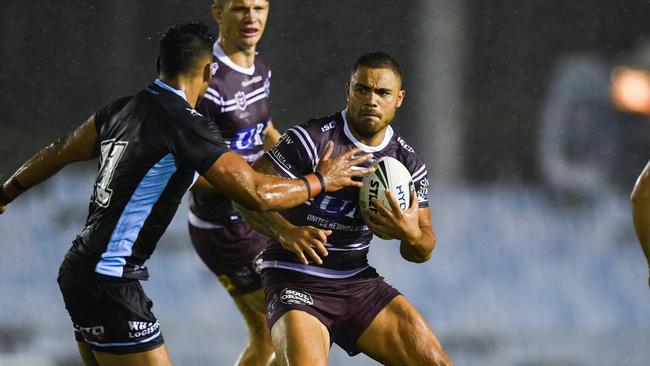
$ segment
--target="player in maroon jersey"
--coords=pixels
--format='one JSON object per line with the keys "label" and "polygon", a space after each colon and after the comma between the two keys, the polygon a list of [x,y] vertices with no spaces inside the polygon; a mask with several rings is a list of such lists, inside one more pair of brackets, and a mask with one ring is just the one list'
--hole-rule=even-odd
{"label": "player in maroon jersey", "polygon": [[[207,118],[215,122],[228,146],[251,164],[263,154],[265,149],[275,144],[280,136],[271,121],[269,107],[271,68],[256,51],[256,46],[264,31],[269,9],[269,0],[216,0],[212,6],[212,13],[219,26],[219,39],[213,46],[212,76],[206,93],[197,110]],[[231,296],[247,325],[249,337],[248,343],[237,361],[237,365],[266,365],[272,358],[273,352],[265,316],[263,292],[259,275],[255,269],[255,260],[265,248],[268,238],[249,227],[232,205],[232,200],[202,183],[192,189],[189,202],[188,225],[191,241],[197,253],[210,270],[214,273]]]}
{"label": "player in maroon jersey", "polygon": [[296,177],[313,171],[319,162],[318,156],[333,141],[335,153],[356,147],[377,157],[390,156],[402,162],[412,175],[414,190],[411,194],[411,207],[403,212],[392,193],[390,209],[375,200],[379,212],[368,212],[371,222],[364,222],[360,215],[358,203],[359,188],[350,187],[333,193],[324,193],[294,208],[277,213],[259,214],[242,209],[249,223],[272,238],[263,256],[261,277],[265,292],[269,325],[278,363],[285,365],[326,365],[331,343],[336,343],[351,355],[362,352],[384,364],[417,365],[451,365],[438,340],[422,316],[409,301],[390,285],[368,264],[367,257],[373,230],[378,230],[400,241],[400,253],[405,260],[418,263],[428,261],[436,243],[428,203],[428,182],[426,166],[418,154],[389,126],[406,93],[401,89],[401,73],[398,63],[387,54],[378,52],[362,55],[353,66],[350,82],[346,85],[347,109],[328,117],[311,120],[288,130],[277,145],[254,164],[254,168],[262,172],[287,177]]}

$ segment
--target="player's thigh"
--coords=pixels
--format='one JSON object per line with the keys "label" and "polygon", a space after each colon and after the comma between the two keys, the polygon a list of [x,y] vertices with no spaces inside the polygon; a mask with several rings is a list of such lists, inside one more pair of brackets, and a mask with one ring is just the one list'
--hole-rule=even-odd
{"label": "player's thigh", "polygon": [[255,291],[244,295],[232,297],[237,304],[241,303],[245,304],[253,311],[258,314],[265,315],[266,311],[265,299],[264,290],[261,288]]}
{"label": "player's thigh", "polygon": [[316,317],[303,311],[295,310],[291,310],[281,316],[271,329],[272,342],[276,353],[276,361],[278,365],[307,365],[314,366],[327,365],[328,356],[330,345],[329,331]]}
{"label": "player's thigh", "polygon": [[375,318],[357,341],[359,350],[383,364],[390,365],[451,365],[434,333],[416,308],[403,296],[399,295],[392,300]]}
{"label": "player's thigh", "polygon": [[95,357],[91,348],[85,343],[81,342],[77,342],[79,352],[83,362],[85,366],[99,366],[99,364],[95,358]]}
{"label": "player's thigh", "polygon": [[264,294],[264,290],[260,289],[255,292],[240,296],[233,297],[233,300],[246,322],[252,336],[262,339],[268,337],[269,332],[265,309]]}
{"label": "player's thigh", "polygon": [[95,351],[94,356],[101,366],[171,366],[172,363],[169,357],[167,349],[165,345],[163,345],[157,348],[143,352],[126,354],[115,354]]}

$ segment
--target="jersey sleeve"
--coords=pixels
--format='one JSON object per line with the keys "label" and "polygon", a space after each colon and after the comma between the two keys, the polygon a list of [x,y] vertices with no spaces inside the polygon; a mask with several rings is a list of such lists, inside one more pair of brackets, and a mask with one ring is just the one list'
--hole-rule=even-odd
{"label": "jersey sleeve", "polygon": [[287,130],[282,136],[277,144],[271,149],[265,153],[265,157],[272,162],[278,172],[283,176],[289,178],[293,178],[313,172],[316,166],[318,157],[316,149],[311,138],[303,126],[297,125]]}
{"label": "jersey sleeve", "polygon": [[425,165],[422,161],[420,168],[415,171],[411,173],[413,181],[416,194],[417,194],[418,204],[420,208],[424,208],[429,207],[428,198],[428,185],[429,187],[428,173]]}
{"label": "jersey sleeve", "polygon": [[181,162],[191,167],[202,176],[223,153],[230,151],[223,139],[215,123],[205,118],[193,118],[188,124],[188,128],[181,129],[174,147],[177,157]]}
{"label": "jersey sleeve", "polygon": [[218,91],[211,85],[210,85],[203,96],[196,109],[200,113],[205,117],[211,120],[218,120],[218,118],[221,113],[221,107],[223,103],[223,99]]}
{"label": "jersey sleeve", "polygon": [[414,189],[417,195],[418,203],[420,208],[424,208],[429,207],[428,198],[429,193],[428,189],[429,185],[428,172],[424,160],[408,145],[402,148],[402,156],[400,159],[407,168],[411,174],[412,180],[414,185]]}

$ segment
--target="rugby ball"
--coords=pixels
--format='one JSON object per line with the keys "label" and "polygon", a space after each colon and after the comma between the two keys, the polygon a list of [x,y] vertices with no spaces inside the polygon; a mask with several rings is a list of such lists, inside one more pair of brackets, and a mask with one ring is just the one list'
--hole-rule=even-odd
{"label": "rugby ball", "polygon": [[[360,189],[359,202],[363,219],[368,222],[366,211],[370,211],[377,212],[377,207],[370,201],[374,197],[390,210],[393,210],[386,196],[386,190],[391,190],[394,196],[397,200],[401,209],[404,210],[409,209],[411,201],[410,196],[414,188],[411,175],[407,168],[397,159],[390,157],[383,157],[373,162],[374,172],[364,176],[362,189]],[[376,235],[383,239],[391,239],[390,235],[375,231]]]}

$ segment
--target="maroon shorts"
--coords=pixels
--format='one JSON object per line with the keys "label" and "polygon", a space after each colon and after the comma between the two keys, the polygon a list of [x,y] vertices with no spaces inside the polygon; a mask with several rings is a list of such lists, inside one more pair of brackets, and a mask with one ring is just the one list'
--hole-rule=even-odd
{"label": "maroon shorts", "polygon": [[377,274],[374,268],[370,268],[350,278],[338,279],[322,278],[288,270],[268,268],[263,270],[261,274],[265,295],[269,327],[272,327],[279,318],[290,310],[298,310],[306,312],[316,317],[329,330],[331,342],[336,343],[350,355],[354,356],[360,352],[357,347],[357,340],[380,311],[394,298],[400,293]]}
{"label": "maroon shorts", "polygon": [[261,263],[261,253],[266,247],[268,238],[252,229],[244,222],[230,223],[227,227],[206,229],[196,227],[191,224],[188,224],[191,241],[200,258],[219,279],[231,296],[239,296],[253,292],[261,288],[259,273],[256,267]]}

